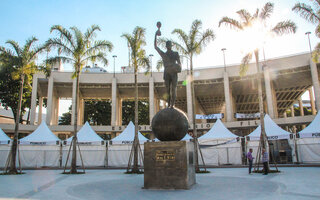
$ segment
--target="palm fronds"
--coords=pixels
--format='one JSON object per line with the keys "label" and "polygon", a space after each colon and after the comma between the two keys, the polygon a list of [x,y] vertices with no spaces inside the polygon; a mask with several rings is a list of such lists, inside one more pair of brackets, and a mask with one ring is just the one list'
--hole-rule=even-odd
{"label": "palm fronds", "polygon": [[309,5],[302,3],[298,3],[291,9],[294,11],[300,14],[300,16],[304,18],[308,21],[314,24],[318,23],[320,22],[320,18],[318,12],[314,11],[312,7]]}
{"label": "palm fronds", "polygon": [[278,35],[293,33],[295,33],[297,28],[296,24],[290,20],[286,20],[288,21],[279,22],[272,30],[274,32]]}
{"label": "palm fronds", "polygon": [[239,72],[240,76],[244,76],[246,73],[248,69],[249,62],[251,61],[252,57],[252,53],[249,53],[244,56],[240,65],[240,70]]}
{"label": "palm fronds", "polygon": [[223,17],[219,22],[219,27],[223,24],[230,27],[230,28],[238,30],[242,30],[243,28],[240,22],[234,19],[227,17]]}

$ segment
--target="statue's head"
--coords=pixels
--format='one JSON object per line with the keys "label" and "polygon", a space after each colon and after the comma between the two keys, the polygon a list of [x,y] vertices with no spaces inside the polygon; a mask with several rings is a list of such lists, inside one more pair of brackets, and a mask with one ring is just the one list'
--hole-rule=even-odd
{"label": "statue's head", "polygon": [[166,44],[166,48],[169,50],[171,50],[172,46],[172,42],[171,41],[167,41]]}

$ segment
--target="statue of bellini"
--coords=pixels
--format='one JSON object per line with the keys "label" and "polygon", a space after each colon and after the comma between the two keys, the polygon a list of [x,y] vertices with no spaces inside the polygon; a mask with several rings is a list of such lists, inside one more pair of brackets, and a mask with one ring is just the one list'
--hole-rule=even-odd
{"label": "statue of bellini", "polygon": [[160,30],[161,26],[161,22],[157,22],[157,27],[158,29],[155,34],[154,45],[155,48],[160,55],[162,59],[164,67],[164,79],[166,88],[168,107],[172,109],[175,104],[176,96],[176,91],[178,80],[177,72],[178,73],[182,72],[181,71],[181,65],[180,58],[178,52],[172,51],[172,42],[170,41],[166,41],[166,46],[167,50],[168,51],[164,52],[157,46],[157,37],[162,35]]}

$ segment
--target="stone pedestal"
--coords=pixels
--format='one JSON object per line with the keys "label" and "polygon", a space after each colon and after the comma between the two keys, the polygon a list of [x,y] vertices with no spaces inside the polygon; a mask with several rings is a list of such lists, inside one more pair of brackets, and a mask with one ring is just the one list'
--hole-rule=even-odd
{"label": "stone pedestal", "polygon": [[194,152],[194,146],[193,142],[187,141],[169,141],[165,142],[148,142],[144,143],[144,189],[190,189],[192,185],[196,183],[195,171]]}

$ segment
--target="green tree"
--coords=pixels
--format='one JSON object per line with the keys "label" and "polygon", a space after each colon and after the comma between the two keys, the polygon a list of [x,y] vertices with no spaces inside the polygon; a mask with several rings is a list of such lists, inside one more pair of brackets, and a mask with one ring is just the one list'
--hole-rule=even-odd
{"label": "green tree", "polygon": [[[264,5],[264,6],[261,10],[257,9],[255,13],[251,14],[246,10],[244,8],[236,12],[239,16],[240,20],[233,19],[228,17],[223,17],[219,23],[219,28],[223,24],[228,26],[239,31],[243,31],[257,24],[266,24],[266,22],[270,17],[273,12],[274,4],[269,2]],[[252,58],[253,53],[255,57],[255,61],[257,69],[258,95],[259,101],[260,122],[261,128],[261,140],[262,148],[266,148],[266,137],[264,123],[264,117],[262,89],[262,75],[261,68],[259,65],[259,48],[254,48],[253,52],[249,52],[242,60],[242,64],[240,66],[240,75],[244,75],[248,68],[248,64]],[[278,23],[269,30],[267,26],[263,27],[266,32],[271,32],[277,35],[281,35],[287,33],[296,33],[296,26],[294,22],[288,20],[286,21],[282,21]],[[255,34],[257,35],[266,33],[262,32],[257,32]]]}
{"label": "green tree", "polygon": [[72,107],[71,105],[68,109],[68,112],[62,114],[61,119],[59,119],[59,125],[69,125],[71,124],[71,120],[72,112],[71,114],[72,108]]}
{"label": "green tree", "polygon": [[[128,100],[122,102],[122,125],[128,125],[130,121],[134,121],[135,106],[135,102],[130,100]],[[140,125],[148,125],[149,123],[149,102],[146,100],[139,100],[138,105],[138,120]]]}
{"label": "green tree", "polygon": [[[12,78],[12,74],[15,70],[12,66],[8,65],[2,65],[0,64],[0,97],[0,101],[3,107],[8,110],[9,108],[13,111],[13,116],[16,116],[17,112],[17,106],[19,99],[19,97],[20,81]],[[26,77],[25,82],[28,84],[24,84],[22,102],[21,107],[21,111],[20,122],[22,122],[22,117],[25,113],[26,112],[26,108],[30,108],[30,103],[32,88],[30,82],[33,80],[30,80],[31,75],[30,77]]]}
{"label": "green tree", "polygon": [[125,38],[131,50],[131,64],[134,68],[134,72],[135,92],[135,135],[133,144],[134,152],[134,162],[133,166],[132,173],[139,173],[138,162],[138,147],[139,143],[138,136],[138,87],[137,76],[138,72],[141,67],[147,67],[148,71],[150,67],[149,64],[149,60],[144,49],[142,48],[146,45],[145,38],[145,29],[141,27],[138,26],[134,29],[132,34],[124,33],[121,37]]}
{"label": "green tree", "polygon": [[58,34],[58,37],[49,39],[46,43],[46,48],[54,48],[58,49],[59,53],[57,56],[47,59],[48,63],[67,62],[73,64],[74,72],[72,78],[76,78],[76,84],[75,91],[76,89],[75,106],[75,111],[74,115],[75,117],[74,126],[72,154],[71,168],[70,173],[72,174],[77,173],[76,164],[76,155],[77,133],[78,100],[79,96],[79,80],[82,68],[90,61],[95,60],[101,61],[107,66],[108,62],[105,51],[111,51],[113,47],[112,43],[108,41],[104,40],[95,40],[96,32],[101,30],[98,25],[92,25],[84,34],[76,27],[71,27],[70,31],[59,25],[55,25],[51,27],[50,33],[55,32]]}
{"label": "green tree", "polygon": [[[193,116],[192,114],[193,128],[193,135],[195,139],[195,153],[196,171],[199,171],[198,161],[197,134],[196,126],[195,109],[195,95],[194,86],[193,79],[194,81],[193,72],[193,59],[195,55],[199,55],[210,41],[214,41],[215,37],[213,30],[207,29],[201,33],[202,26],[202,22],[199,20],[194,20],[192,23],[191,28],[188,34],[181,29],[175,29],[171,32],[179,37],[179,42],[172,41],[173,46],[183,55],[189,59],[190,69],[190,82],[191,86],[192,106],[192,110]],[[166,40],[161,39],[161,42],[163,45]]]}
{"label": "green tree", "polygon": [[35,62],[37,56],[45,47],[33,47],[34,43],[38,40],[34,37],[30,37],[32,38],[28,39],[23,47],[20,47],[18,43],[12,40],[9,40],[5,43],[10,44],[11,48],[0,47],[0,53],[2,54],[1,59],[1,63],[2,63],[13,68],[11,75],[14,80],[19,80],[20,84],[19,88],[18,103],[16,111],[15,122],[15,127],[13,143],[11,147],[10,153],[8,158],[9,164],[9,169],[8,174],[17,174],[18,172],[16,166],[17,145],[19,134],[19,125],[21,112],[21,108],[23,103],[23,92],[25,80],[31,80],[31,76],[37,69]]}
{"label": "green tree", "polygon": [[84,114],[84,121],[88,121],[90,124],[91,125],[110,125],[111,123],[111,101],[85,101]]}
{"label": "green tree", "polygon": [[[319,39],[320,37],[320,1],[318,0],[311,0],[311,1],[313,4],[313,6],[303,3],[296,3],[292,10],[300,14],[300,16],[309,22],[315,25],[316,25],[315,32],[316,35]],[[318,43],[315,48],[312,54],[313,58],[314,61],[317,62],[319,61],[320,49],[320,43]]]}

